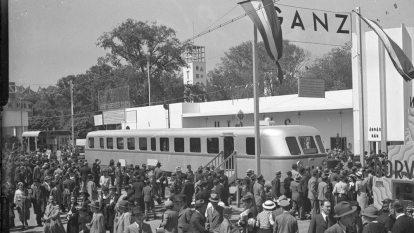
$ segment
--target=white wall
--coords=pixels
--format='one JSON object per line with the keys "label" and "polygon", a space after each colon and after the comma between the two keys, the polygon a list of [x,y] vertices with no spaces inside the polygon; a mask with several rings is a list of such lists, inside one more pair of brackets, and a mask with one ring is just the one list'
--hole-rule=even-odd
{"label": "white wall", "polygon": [[5,110],[1,113],[3,114],[2,118],[3,117],[2,127],[8,127],[17,126],[21,126],[22,124],[27,127],[28,125],[28,112],[26,111],[19,111],[9,110]]}

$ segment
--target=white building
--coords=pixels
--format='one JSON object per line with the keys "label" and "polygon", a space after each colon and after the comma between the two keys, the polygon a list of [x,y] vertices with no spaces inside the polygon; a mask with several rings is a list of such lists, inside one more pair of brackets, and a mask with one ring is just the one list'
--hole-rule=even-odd
{"label": "white building", "polygon": [[207,82],[207,77],[205,57],[205,47],[201,46],[191,46],[186,52],[184,55],[184,58],[188,66],[182,67],[182,71],[183,79],[184,84],[189,84],[194,85],[198,84],[206,86]]}

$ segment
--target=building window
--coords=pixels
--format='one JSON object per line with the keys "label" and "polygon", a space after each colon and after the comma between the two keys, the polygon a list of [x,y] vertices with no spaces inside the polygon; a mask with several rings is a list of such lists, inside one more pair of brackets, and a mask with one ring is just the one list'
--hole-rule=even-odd
{"label": "building window", "polygon": [[100,149],[104,149],[104,138],[101,138],[99,139],[100,143]]}
{"label": "building window", "polygon": [[285,139],[289,149],[291,155],[300,155],[301,153],[299,146],[297,142],[296,137],[286,137]]}
{"label": "building window", "polygon": [[124,138],[117,138],[117,149],[121,149],[120,150],[124,149]]}
{"label": "building window", "polygon": [[177,152],[184,152],[184,138],[174,138],[174,151]]}
{"label": "building window", "polygon": [[201,139],[199,138],[190,138],[190,152],[199,152],[197,153],[201,152]]}
{"label": "building window", "polygon": [[196,74],[196,78],[199,78],[199,74]]}
{"label": "building window", "polygon": [[135,138],[127,138],[127,146],[128,150],[135,150]]}
{"label": "building window", "polygon": [[200,70],[201,71],[203,71],[203,67],[201,65]]}
{"label": "building window", "polygon": [[88,141],[89,142],[88,145],[89,148],[94,148],[94,138],[89,138]]}
{"label": "building window", "polygon": [[246,154],[249,155],[255,155],[255,138],[253,137],[247,137],[246,140]]}
{"label": "building window", "polygon": [[160,151],[169,151],[169,138],[160,138]]}
{"label": "building window", "polygon": [[147,138],[141,138],[140,136],[139,141],[139,150],[144,151],[148,150],[147,149]]}
{"label": "building window", "polygon": [[217,138],[207,138],[207,153],[212,153],[216,154],[219,153],[219,139]]}
{"label": "building window", "polygon": [[316,137],[315,135],[316,141],[319,147],[321,153],[325,153],[325,149],[321,139],[320,135],[316,135]]}
{"label": "building window", "polygon": [[196,71],[200,70],[199,69],[198,65],[197,67],[196,65]]}
{"label": "building window", "polygon": [[203,78],[203,75],[201,73],[200,78]]}
{"label": "building window", "polygon": [[113,149],[113,138],[108,138],[106,139],[107,145],[107,149]]}

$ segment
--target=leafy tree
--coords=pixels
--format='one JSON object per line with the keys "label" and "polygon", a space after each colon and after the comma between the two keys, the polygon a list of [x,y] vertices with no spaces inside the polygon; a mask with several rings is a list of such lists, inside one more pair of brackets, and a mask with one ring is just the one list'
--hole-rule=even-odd
{"label": "leafy tree", "polygon": [[321,58],[316,60],[308,69],[304,75],[305,78],[312,78],[321,79],[325,80],[325,90],[335,90],[348,89],[352,88],[352,75],[351,52],[351,44],[347,42],[343,47],[339,48],[334,48],[327,54]]}
{"label": "leafy tree", "polygon": [[[209,82],[207,86],[207,90],[210,100],[219,100],[237,98],[245,98],[253,96],[252,81],[252,47],[251,42],[245,42],[229,49],[221,59],[221,64],[208,73],[209,78]],[[275,63],[268,56],[265,50],[263,42],[258,43],[258,70],[260,95],[262,96],[266,93],[268,95],[276,95],[296,93],[297,85],[297,79],[304,62],[309,57],[306,51],[284,40],[284,54],[280,62],[282,68],[284,73],[284,81],[280,84],[277,79],[277,69]]]}
{"label": "leafy tree", "polygon": [[195,84],[197,85],[186,84],[184,90],[184,101],[187,102],[202,102],[207,101],[206,95],[205,88],[203,84]]}

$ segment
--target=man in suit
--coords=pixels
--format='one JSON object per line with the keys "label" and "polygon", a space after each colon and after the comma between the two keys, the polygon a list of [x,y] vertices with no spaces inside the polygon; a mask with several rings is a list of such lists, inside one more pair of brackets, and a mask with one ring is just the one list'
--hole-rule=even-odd
{"label": "man in suit", "polygon": [[182,188],[181,193],[182,194],[186,195],[187,206],[190,206],[191,204],[192,198],[194,194],[195,190],[194,187],[194,183],[190,180],[188,176],[187,176],[185,180],[185,182]]}
{"label": "man in suit", "polygon": [[262,175],[260,175],[257,177],[257,181],[254,183],[253,188],[253,193],[256,205],[259,212],[262,210],[262,205],[266,198],[264,188],[264,179]]}
{"label": "man in suit", "polygon": [[179,230],[177,228],[178,220],[178,215],[177,211],[173,210],[174,205],[172,201],[168,200],[164,203],[166,210],[163,215],[161,225],[160,223],[160,227],[163,227],[165,231],[165,233],[175,233]]}
{"label": "man in suit", "polygon": [[357,209],[357,207],[351,205],[349,202],[343,201],[334,206],[334,210],[335,214],[336,215],[333,217],[337,219],[337,223],[328,228],[325,232],[326,233],[342,233],[347,232],[352,229],[353,229],[353,225],[355,217],[355,213]]}
{"label": "man in suit", "polygon": [[310,200],[311,206],[311,216],[315,216],[319,211],[318,196],[318,181],[317,183],[318,177],[318,171],[315,169],[311,172],[312,176],[309,180],[308,183],[308,199]]}
{"label": "man in suit", "polygon": [[150,225],[146,223],[142,222],[144,221],[144,217],[142,212],[139,207],[134,207],[132,210],[132,224],[131,224],[126,228],[125,233],[151,233],[153,232]]}
{"label": "man in suit", "polygon": [[210,232],[218,233],[218,230],[223,220],[223,207],[219,206],[218,204],[219,200],[220,202],[218,194],[214,193],[213,192],[210,196],[210,203],[212,204],[212,208],[208,208],[207,211],[206,229]]}
{"label": "man in suit", "polygon": [[201,200],[197,200],[194,205],[195,207],[195,211],[193,212],[191,216],[189,232],[194,233],[204,233],[206,232],[205,225],[206,220],[202,212],[204,202]]}
{"label": "man in suit", "polygon": [[274,199],[278,199],[281,194],[280,191],[280,185],[281,171],[277,171],[279,172],[276,172],[276,177],[272,180],[271,184],[272,182],[272,195]]}
{"label": "man in suit", "polygon": [[318,214],[312,217],[308,230],[308,233],[324,233],[326,229],[327,229],[336,223],[335,219],[331,216],[331,204],[329,200],[328,200],[321,201],[320,212],[320,214]]}
{"label": "man in suit", "polygon": [[[82,190],[86,189],[86,185],[88,180],[88,175],[92,173],[91,168],[89,167],[87,162],[85,161],[83,165],[80,169],[79,171],[80,171],[82,181],[82,185],[81,190]],[[93,178],[92,179],[93,181]]]}
{"label": "man in suit", "polygon": [[209,201],[210,194],[210,190],[207,189],[207,183],[206,181],[202,181],[200,184],[200,189],[201,189],[195,196],[195,200],[201,200],[203,201],[203,205],[200,211],[203,216],[205,215],[205,210],[206,212],[207,205]]}
{"label": "man in suit", "polygon": [[134,201],[141,209],[145,209],[144,204],[143,188],[145,187],[145,183],[142,181],[142,177],[138,176],[135,180],[132,185],[132,189],[134,193],[133,197]]}
{"label": "man in suit", "polygon": [[279,204],[283,209],[283,213],[275,217],[273,229],[273,232],[278,233],[297,233],[299,232],[298,228],[298,224],[296,218],[290,214],[289,209],[290,211],[290,202],[287,200],[280,200]]}
{"label": "man in suit", "polygon": [[322,206],[322,203],[323,201],[329,199],[326,196],[327,191],[328,193],[328,186],[327,182],[328,180],[328,176],[324,174],[323,174],[321,178],[321,182],[319,182],[318,187],[318,194],[317,198],[320,205]]}
{"label": "man in suit", "polygon": [[192,213],[191,214],[191,209],[187,207],[186,202],[186,196],[183,194],[176,194],[178,195],[174,195],[175,201],[176,202],[179,209],[178,214],[178,233],[181,233],[190,232],[189,229],[191,217]]}
{"label": "man in suit", "polygon": [[402,204],[399,200],[395,200],[392,204],[391,210],[394,214],[396,219],[395,224],[394,224],[392,229],[392,233],[409,233],[413,232],[414,226],[414,219],[408,216],[404,213],[404,208]]}

